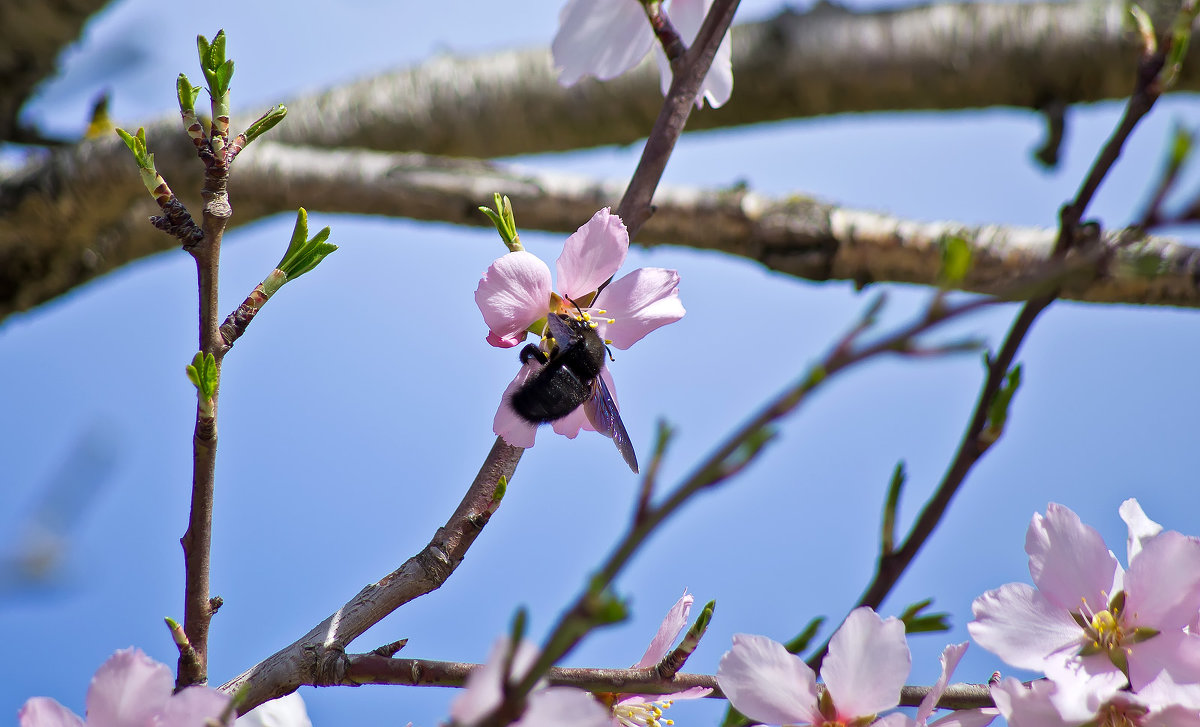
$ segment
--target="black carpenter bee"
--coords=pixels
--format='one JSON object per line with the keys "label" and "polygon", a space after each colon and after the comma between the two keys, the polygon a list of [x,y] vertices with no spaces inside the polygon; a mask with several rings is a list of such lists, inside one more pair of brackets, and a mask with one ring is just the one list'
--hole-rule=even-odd
{"label": "black carpenter bee", "polygon": [[614,401],[600,374],[609,349],[589,321],[562,314],[550,314],[547,319],[547,334],[554,342],[548,356],[533,344],[525,345],[519,356],[523,365],[533,358],[544,365],[512,394],[510,401],[513,410],[523,419],[534,424],[554,421],[566,416],[582,405],[586,415],[597,432],[613,439],[618,450],[635,474],[639,471],[635,453]]}

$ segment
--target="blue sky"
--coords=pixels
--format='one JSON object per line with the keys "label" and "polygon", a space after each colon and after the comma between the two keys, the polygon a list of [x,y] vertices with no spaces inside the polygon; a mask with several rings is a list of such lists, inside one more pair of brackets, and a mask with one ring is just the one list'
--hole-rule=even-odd
{"label": "blue sky", "polygon": [[[311,199],[310,224],[331,227],[338,250],[318,270],[276,296],[226,359],[222,383],[212,590],[226,600],[212,627],[211,675],[221,682],[290,642],[424,545],[453,508],[491,445],[494,406],[517,365],[515,351],[490,348],[472,295],[482,270],[504,250],[493,232],[426,223],[327,214]],[[60,569],[41,585],[10,583],[0,593],[0,627],[13,654],[0,681],[0,713],[12,714],[29,695],[49,695],[80,711],[90,673],[114,650],[133,644],[172,664],[175,654],[161,618],[182,615],[182,562],[178,542],[186,523],[194,394],[182,372],[196,346],[194,266],[178,250],[145,259],[0,326],[0,407],[10,413],[0,433],[0,553],[12,551],[48,482],[66,482],[86,501]],[[658,621],[684,589],[717,602],[716,620],[687,670],[712,673],[735,631],[790,638],[815,614],[841,619],[871,575],[883,494],[896,460],[906,460],[910,479],[901,514],[907,523],[948,463],[979,386],[983,366],[971,355],[935,361],[878,360],[834,382],[781,428],[779,440],[741,478],[697,500],[658,534],[617,583],[635,610],[630,622],[595,635],[570,657],[574,665],[627,666],[640,656]],[[1026,375],[1005,437],[976,468],[943,523],[882,611],[892,614],[925,597],[951,614],[952,633],[913,638],[914,683],[932,683],[943,644],[964,639],[970,601],[984,590],[1028,577],[1022,548],[1029,517],[1052,500],[1072,507],[1123,555],[1124,529],[1115,508],[1130,496],[1169,528],[1200,534],[1200,494],[1195,475],[1197,320],[1193,311],[1057,303],[1041,317],[1021,353]],[[439,53],[472,54],[551,41],[559,2],[510,3],[500,24],[494,7],[472,0],[448,17],[437,3],[350,2],[335,13],[315,4],[262,2],[215,21],[167,5],[131,0],[97,17],[28,115],[62,133],[80,129],[95,93],[111,88],[115,118],[129,128],[173,112],[175,75],[197,77],[193,37],[225,28],[236,64],[234,108],[255,109],[387,67],[413,64]],[[842,116],[685,136],[667,170],[666,182],[723,186],[742,180],[761,193],[799,193],[914,218],[1051,226],[1120,113],[1116,103],[1071,109],[1061,168],[1046,173],[1028,161],[1043,132],[1039,117],[1015,110]],[[870,298],[848,284],[799,282],[736,258],[677,247],[632,250],[625,269],[649,265],[679,269],[686,318],[648,337],[612,363],[627,428],[644,459],[659,417],[679,430],[661,482],[675,483],[732,428],[802,372],[852,322]],[[352,646],[358,652],[407,636],[406,656],[479,662],[522,604],[530,611],[532,634],[542,634],[626,527],[637,484],[608,440],[586,435],[572,442],[544,431],[522,461],[502,507],[448,585],[391,615]],[[445,717],[450,690],[368,687],[302,690],[316,725],[383,722],[430,727]],[[1140,128],[1090,213],[1110,225],[1126,222],[1140,208],[1171,124],[1196,122],[1195,100],[1170,99]],[[229,311],[278,261],[295,218],[285,214],[233,231],[223,252],[223,311]],[[520,163],[620,179],[631,173],[639,147],[523,158]],[[1015,310],[1003,307],[961,322],[947,333],[982,335],[997,345]],[[884,328],[913,316],[930,291],[891,285]],[[962,681],[985,681],[1000,661],[973,647],[957,673]],[[711,724],[718,704],[678,705],[676,724]],[[563,238],[525,231],[527,249],[552,262]],[[743,17],[764,17],[776,4],[745,0]]]}

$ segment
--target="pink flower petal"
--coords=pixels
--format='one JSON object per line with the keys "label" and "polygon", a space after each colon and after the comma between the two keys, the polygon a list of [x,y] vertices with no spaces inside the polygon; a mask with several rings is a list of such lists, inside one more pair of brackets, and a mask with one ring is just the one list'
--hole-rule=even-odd
{"label": "pink flower petal", "polygon": [[998,710],[991,708],[977,709],[958,710],[931,723],[930,727],[985,727],[993,721],[999,714]]}
{"label": "pink flower petal", "polygon": [[1144,685],[1137,690],[1137,697],[1146,704],[1153,706],[1178,705],[1188,708],[1195,714],[1200,715],[1200,684],[1192,683],[1179,684],[1168,674],[1164,672],[1159,674],[1154,680]]}
{"label": "pink flower petal", "polygon": [[[485,663],[471,671],[464,684],[465,688],[451,703],[450,716],[459,725],[470,725],[486,716],[500,704],[503,698],[501,686],[503,663],[509,650],[510,639],[506,637],[497,640],[493,646]],[[537,656],[537,649],[531,643],[523,642],[518,646],[512,662],[512,676],[517,678],[526,673]]]}
{"label": "pink flower petal", "polygon": [[[614,282],[605,288],[593,303],[591,310],[603,309],[607,313],[597,316],[597,332],[601,337],[612,341],[613,346],[622,350],[627,349],[653,330],[681,319],[686,312],[678,296],[679,277],[677,271],[658,268],[640,268]],[[614,319],[615,323],[607,324],[606,318]]]}
{"label": "pink flower petal", "polygon": [[1031,670],[1043,670],[1048,655],[1057,652],[1073,655],[1081,643],[1083,632],[1068,613],[1050,602],[1037,590],[1027,584],[1011,583],[981,595],[973,602],[972,609],[975,620],[968,624],[968,632],[980,646],[994,653],[1010,665]]}
{"label": "pink flower petal", "polygon": [[642,668],[655,666],[666,656],[681,632],[687,625],[690,610],[695,598],[685,592],[684,595],[671,607],[642,657],[630,668]]}
{"label": "pink flower petal", "polygon": [[216,721],[228,704],[230,697],[214,689],[206,687],[195,686],[186,688],[169,699],[155,723],[159,727],[204,727]]}
{"label": "pink flower petal", "polygon": [[732,649],[721,657],[717,675],[717,683],[734,708],[752,720],[769,724],[808,723],[824,722],[817,707],[817,692],[815,676],[810,668],[798,657],[790,653],[780,644],[764,636],[745,634],[734,634]]}
{"label": "pink flower petal", "polygon": [[527,327],[547,314],[552,290],[549,268],[538,257],[526,251],[507,253],[492,264],[481,279],[475,293],[475,300],[489,329],[488,342],[496,347],[512,347],[525,340]]}
{"label": "pink flower petal", "polygon": [[627,254],[629,241],[624,223],[606,207],[595,213],[592,218],[567,239],[556,264],[558,289],[566,298],[577,299],[595,291],[620,268]]}
{"label": "pink flower petal", "polygon": [[1130,646],[1129,663],[1129,681],[1135,691],[1141,692],[1151,683],[1162,679],[1164,683],[1191,686],[1183,691],[1189,695],[1187,703],[1200,709],[1200,636],[1180,630],[1163,632],[1143,642]]}
{"label": "pink flower petal", "polygon": [[872,715],[894,707],[899,703],[900,691],[911,669],[911,656],[907,645],[903,622],[893,617],[883,620],[870,608],[862,607],[852,611],[830,641],[829,652],[822,665],[821,675],[831,694],[839,715],[851,718]]}
{"label": "pink flower petal", "polygon": [[1137,621],[1137,625],[1148,626],[1162,631],[1180,629],[1189,624],[1200,609],[1200,541],[1174,531],[1168,531],[1146,541],[1125,575],[1126,609]]}
{"label": "pink flower petal", "polygon": [[[554,421],[551,425],[554,431],[573,440],[581,430],[596,431],[595,427],[588,418],[582,405],[563,418]],[[619,399],[611,373],[606,366],[601,369],[600,376],[606,384],[614,402],[619,407]]]}
{"label": "pink flower petal", "polygon": [[1200,727],[1200,712],[1192,708],[1177,705],[1173,705],[1147,715],[1142,724],[1158,727]]}
{"label": "pink flower petal", "polygon": [[654,43],[653,33],[643,9],[638,0],[570,0],[560,13],[559,29],[552,43],[552,52],[561,85],[569,86],[590,75],[602,80],[614,78],[631,69],[643,59]]}
{"label": "pink flower petal", "polygon": [[1096,530],[1083,524],[1075,513],[1062,505],[1050,503],[1045,516],[1035,514],[1027,531],[1026,550],[1029,556],[1029,569],[1034,582],[1045,597],[1061,609],[1069,611],[1079,610],[1084,603],[1095,612],[1107,608],[1108,598],[1120,588],[1120,566]]}
{"label": "pink flower petal", "polygon": [[155,717],[165,706],[173,691],[174,679],[168,667],[150,658],[139,649],[130,647],[116,652],[97,670],[88,689],[86,700],[88,724],[98,727],[115,727],[129,725],[150,725]]}
{"label": "pink flower petal", "polygon": [[534,445],[537,427],[518,416],[509,403],[513,392],[527,381],[530,376],[538,369],[539,364],[532,360],[521,368],[502,394],[501,402],[494,417],[493,428],[494,433],[502,437],[507,444],[514,447],[530,448]]}
{"label": "pink flower petal", "polygon": [[941,698],[958,663],[967,649],[968,643],[946,645],[940,658],[942,672],[937,682],[931,687],[930,691],[922,701],[917,711],[917,722],[925,725],[936,708],[936,704]]}
{"label": "pink flower petal", "polygon": [[664,701],[691,700],[705,697],[713,692],[712,688],[695,686],[682,691],[663,695],[656,695],[655,698]]}
{"label": "pink flower petal", "polygon": [[550,687],[534,693],[530,696],[527,708],[521,719],[514,723],[514,727],[610,727],[612,720],[610,712],[588,693],[579,689],[567,687]]}
{"label": "pink flower petal", "polygon": [[19,727],[83,727],[84,721],[68,709],[56,701],[46,697],[33,697],[26,701],[18,712]]}
{"label": "pink flower petal", "polygon": [[991,694],[1002,716],[1014,727],[1062,727],[1064,723],[1062,718],[1049,697],[1055,688],[1053,683],[1046,681],[1035,681],[1028,690],[1020,681],[1008,676],[999,684],[991,688]]}

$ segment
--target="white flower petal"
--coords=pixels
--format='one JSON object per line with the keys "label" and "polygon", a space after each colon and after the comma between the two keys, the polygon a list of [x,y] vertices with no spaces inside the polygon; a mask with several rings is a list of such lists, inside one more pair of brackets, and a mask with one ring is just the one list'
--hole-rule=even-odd
{"label": "white flower petal", "polygon": [[1123,502],[1119,508],[1119,514],[1128,527],[1127,552],[1127,562],[1132,563],[1146,541],[1158,535],[1163,529],[1162,525],[1148,518],[1136,499],[1130,498]]}
{"label": "white flower petal", "polygon": [[602,80],[612,79],[635,67],[645,56],[655,41],[649,22],[638,0],[570,0],[560,13],[560,27],[552,43],[552,52],[560,83],[569,86],[590,75]]}
{"label": "white flower petal", "polygon": [[234,727],[313,727],[308,715],[304,701],[297,691],[282,697],[263,703],[235,721]]}

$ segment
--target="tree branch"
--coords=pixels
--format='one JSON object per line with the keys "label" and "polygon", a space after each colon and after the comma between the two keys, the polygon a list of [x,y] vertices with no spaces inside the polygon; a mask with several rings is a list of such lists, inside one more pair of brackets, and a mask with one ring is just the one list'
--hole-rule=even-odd
{"label": "tree branch", "polygon": [[17,118],[21,108],[41,82],[57,73],[57,57],[71,43],[77,40],[86,21],[106,4],[108,0],[54,0],[42,2],[0,2],[0,112],[0,141],[13,141],[27,143],[41,143],[45,141],[34,131],[20,125]]}
{"label": "tree branch", "polygon": [[[1071,104],[1126,97],[1129,90],[1129,71],[1139,50],[1135,35],[1127,32],[1125,0],[1075,0],[1070,2],[937,4],[858,14],[824,2],[804,14],[786,10],[766,21],[735,26],[733,33],[734,96],[723,108],[696,113],[687,128],[692,131],[830,114],[908,110],[941,110],[1009,106],[1036,110],[1052,102]],[[466,59],[438,58],[418,67],[387,73],[289,103],[289,123],[276,140],[326,147],[355,147],[386,151],[418,151],[453,156],[494,157],[636,142],[647,134],[662,103],[658,72],[653,61],[610,82],[585,81],[565,90],[559,86],[548,50],[534,49]],[[1200,90],[1200,60],[1187,59],[1179,90]],[[1169,2],[1148,3],[1156,20],[1170,18]]]}
{"label": "tree branch", "polygon": [[371,584],[301,638],[250,668],[221,687],[226,693],[239,695],[238,711],[243,713],[266,701],[290,693],[303,684],[336,684],[344,681],[347,662],[345,647],[370,627],[407,602],[439,588],[454,571],[499,505],[503,490],[497,490],[500,479],[512,479],[522,449],[510,447],[498,438],[472,484],[445,525],[437,530],[427,546],[377,582]]}
{"label": "tree branch", "polygon": [[[670,679],[659,678],[653,669],[620,669],[552,667],[545,674],[551,686],[568,686],[594,692],[632,694],[669,694],[695,687],[706,687],[714,691],[706,697],[724,699],[714,675],[679,673]],[[381,684],[432,687],[462,687],[468,674],[479,665],[466,663],[404,658],[389,658],[373,654],[357,654],[347,656],[349,664],[345,676],[347,685]],[[938,704],[941,709],[964,709],[994,706],[987,684],[956,683],[949,686]],[[901,692],[900,706],[917,706],[932,688],[921,686],[904,686]]]}
{"label": "tree branch", "polygon": [[[991,294],[1004,290],[1020,274],[1050,257],[1057,232],[1049,229],[913,221],[864,210],[849,209],[796,194],[774,199],[751,191],[662,186],[653,197],[657,210],[638,239],[640,245],[676,244],[739,255],[791,276],[818,281],[901,282],[937,286],[942,263],[940,242],[948,236],[960,236],[973,248],[972,269],[961,284],[964,290]],[[619,183],[475,161],[361,151],[329,151],[258,141],[238,157],[238,172],[229,184],[239,203],[231,225],[243,224],[321,199],[321,211],[395,216],[479,226],[489,223],[475,208],[499,189],[508,194],[519,211],[522,229],[569,233],[601,206],[616,204],[623,190]],[[80,146],[77,156],[30,178],[0,188],[0,317],[31,308],[132,260],[173,247],[173,241],[144,222],[156,210],[134,175],[128,175],[126,149],[118,142]],[[1165,238],[1147,236],[1134,244],[1118,245],[1119,234],[1108,232],[1101,239],[1112,251],[1110,264],[1096,276],[1065,286],[1063,298],[1092,302],[1200,307],[1200,250]],[[185,138],[159,132],[159,138],[176,142],[156,147],[156,162],[180,189],[199,187],[201,178],[194,164],[178,165],[195,154]]]}

